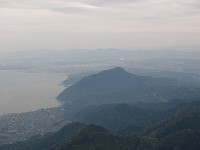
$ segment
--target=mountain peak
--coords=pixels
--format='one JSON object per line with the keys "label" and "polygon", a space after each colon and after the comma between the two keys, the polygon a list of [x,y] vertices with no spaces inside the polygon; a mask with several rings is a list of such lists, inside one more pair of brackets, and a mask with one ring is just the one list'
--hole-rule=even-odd
{"label": "mountain peak", "polygon": [[115,73],[119,74],[124,73],[128,73],[129,74],[124,68],[120,67],[116,67],[111,69],[105,70],[99,73]]}
{"label": "mountain peak", "polygon": [[98,133],[103,133],[110,132],[108,131],[104,128],[100,126],[92,124],[91,124],[89,125],[80,132],[84,133],[88,133],[89,130],[89,132]]}
{"label": "mountain peak", "polygon": [[125,68],[120,67],[116,67],[114,68],[102,71],[99,73],[94,75],[94,76],[99,77],[102,79],[102,78],[107,79],[113,80],[114,78],[118,80],[120,80],[116,78],[126,78],[130,76],[133,76],[133,74],[131,74],[124,69]]}
{"label": "mountain peak", "polygon": [[122,72],[126,72],[124,68],[120,67],[116,67],[112,69],[109,70],[112,71],[117,71]]}

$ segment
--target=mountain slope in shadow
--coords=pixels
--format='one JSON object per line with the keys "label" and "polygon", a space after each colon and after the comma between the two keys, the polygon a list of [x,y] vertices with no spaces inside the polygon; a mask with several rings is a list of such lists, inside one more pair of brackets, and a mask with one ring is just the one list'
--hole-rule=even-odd
{"label": "mountain slope in shadow", "polygon": [[[57,99],[64,103],[82,105],[86,106],[96,104],[116,103],[116,102],[120,103],[131,102],[143,101],[150,102],[159,102],[168,101],[172,98],[169,96],[172,91],[180,87],[180,84],[173,80],[167,79],[151,78],[153,77],[142,76],[131,74],[126,71],[121,67],[117,67],[112,69],[103,71],[97,74],[92,75],[84,78],[75,84],[66,89],[58,95]],[[177,97],[172,97],[175,98]]]}

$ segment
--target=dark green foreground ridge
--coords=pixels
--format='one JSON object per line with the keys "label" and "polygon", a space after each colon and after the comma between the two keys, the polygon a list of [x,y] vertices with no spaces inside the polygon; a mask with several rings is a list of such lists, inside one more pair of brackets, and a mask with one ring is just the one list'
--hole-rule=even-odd
{"label": "dark green foreground ridge", "polygon": [[59,131],[54,133],[50,133],[42,136],[34,137],[26,141],[0,147],[1,150],[199,150],[200,146],[200,128],[199,124],[200,120],[200,102],[192,102],[180,106],[178,110],[173,113],[168,117],[151,126],[147,127],[141,132],[137,134],[126,136],[121,136],[109,131],[104,128],[97,125],[88,125],[76,122],[67,125]]}

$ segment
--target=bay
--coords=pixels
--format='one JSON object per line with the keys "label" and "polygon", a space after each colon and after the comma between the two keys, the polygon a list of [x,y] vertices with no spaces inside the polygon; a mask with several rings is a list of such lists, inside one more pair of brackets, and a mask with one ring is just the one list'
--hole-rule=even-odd
{"label": "bay", "polygon": [[49,73],[39,72],[34,73],[30,72],[16,71],[6,71],[0,70],[0,115],[10,113],[15,113],[31,111],[43,108],[55,107],[60,105],[60,104],[56,99],[57,95],[64,90],[64,86],[62,85],[62,81],[66,79],[66,75],[64,74]]}

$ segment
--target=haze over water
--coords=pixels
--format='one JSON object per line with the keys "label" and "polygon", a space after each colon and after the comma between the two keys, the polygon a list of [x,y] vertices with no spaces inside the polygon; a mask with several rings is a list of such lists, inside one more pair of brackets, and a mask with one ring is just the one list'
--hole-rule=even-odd
{"label": "haze over water", "polygon": [[66,77],[66,76],[62,74],[40,73],[17,72],[13,71],[2,71],[1,69],[0,74],[0,96],[1,94],[0,103],[0,115],[8,113],[23,112],[34,110],[42,108],[52,107],[59,106],[60,104],[55,98],[64,88],[61,84],[64,79],[65,81]]}

